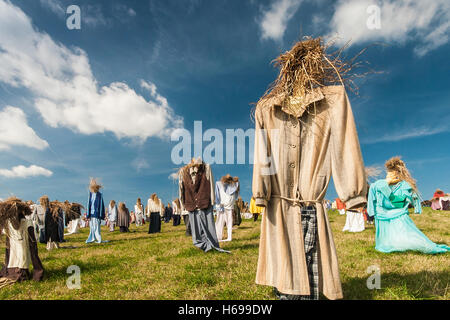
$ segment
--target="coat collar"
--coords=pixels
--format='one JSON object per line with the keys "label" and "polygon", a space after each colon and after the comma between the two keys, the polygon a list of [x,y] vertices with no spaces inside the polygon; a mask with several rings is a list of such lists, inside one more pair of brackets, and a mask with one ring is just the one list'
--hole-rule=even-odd
{"label": "coat collar", "polygon": [[302,116],[307,109],[309,105],[319,101],[323,100],[325,97],[322,91],[321,87],[317,87],[311,92],[307,94],[301,103],[299,109],[295,111],[288,109],[285,102],[287,96],[283,94],[273,98],[273,105],[281,107],[282,111],[297,118]]}

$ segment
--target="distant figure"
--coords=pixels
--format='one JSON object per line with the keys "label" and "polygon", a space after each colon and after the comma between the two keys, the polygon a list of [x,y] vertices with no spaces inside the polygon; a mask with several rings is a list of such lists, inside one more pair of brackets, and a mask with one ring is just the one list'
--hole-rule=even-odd
{"label": "distant figure", "polygon": [[138,197],[137,202],[134,207],[135,216],[135,220],[136,226],[142,226],[144,218],[144,208],[141,202],[141,199],[139,198]]}
{"label": "distant figure", "polygon": [[124,202],[119,203],[118,214],[118,225],[120,229],[120,232],[123,233],[129,232],[130,221],[131,219],[130,217],[130,213]]}
{"label": "distant figure", "polygon": [[375,217],[376,234],[375,239],[376,243],[375,250],[385,253],[409,251],[407,250],[418,251],[429,254],[444,253],[450,251],[450,247],[445,245],[435,244],[420,231],[409,216],[409,206],[413,203],[415,209],[415,213],[422,214],[421,201],[417,188],[416,182],[411,176],[404,162],[399,157],[395,157],[386,162],[387,175],[386,179],[377,181],[371,185],[369,193],[368,204],[368,214]]}
{"label": "distant figure", "polygon": [[445,196],[445,194],[442,190],[438,189],[435,192],[431,201],[432,204],[431,205],[432,210],[441,210],[442,208],[440,198]]}
{"label": "distant figure", "polygon": [[255,223],[258,219],[260,214],[262,213],[263,209],[262,207],[258,206],[256,206],[255,198],[252,196],[250,203],[250,213],[253,215],[253,219]]}
{"label": "distant figure", "polygon": [[39,200],[39,204],[34,205],[33,214],[35,222],[34,222],[37,226],[36,231],[36,235],[42,245],[46,243],[45,234],[45,217],[47,208],[49,208],[49,200],[47,196],[42,196]]}
{"label": "distant figure", "polygon": [[167,205],[167,206],[164,211],[164,222],[166,223],[170,222],[171,218],[172,220],[173,210],[171,206],[169,202]]}
{"label": "distant figure", "polygon": [[45,234],[47,246],[47,250],[49,251],[53,249],[59,249],[59,243],[61,242],[59,229],[61,214],[62,209],[58,206],[56,202],[54,203],[50,203],[46,209],[45,220]]}
{"label": "distant figure", "polygon": [[98,191],[103,187],[97,183],[95,179],[92,178],[90,182],[89,189],[90,190],[89,194],[87,210],[87,218],[89,222],[90,229],[90,233],[86,243],[91,243],[95,241],[98,243],[102,243],[101,232],[101,221],[105,219],[105,208],[103,199],[103,195]]}
{"label": "distant figure", "polygon": [[114,232],[116,224],[117,224],[118,212],[117,206],[115,200],[111,200],[109,205],[108,208],[108,220],[109,230],[110,232]]}
{"label": "distant figure", "polygon": [[343,203],[338,197],[336,200],[337,211],[338,210],[340,215],[345,215],[346,213],[346,207],[345,203]]}
{"label": "distant figure", "polygon": [[[219,242],[224,241],[232,241],[233,215],[235,201],[236,201],[239,195],[239,179],[236,177],[233,178],[230,174],[226,174],[228,175],[222,177],[221,180],[216,182],[215,189],[215,200],[217,211],[217,217],[215,225],[217,237]],[[225,224],[227,229],[227,240],[222,240]]]}
{"label": "distant figure", "polygon": [[179,199],[177,198],[172,202],[173,212],[173,226],[176,226],[180,225],[181,221],[181,205]]}
{"label": "distant figure", "polygon": [[148,234],[159,233],[161,230],[161,206],[160,201],[155,193],[153,194],[152,194],[148,201],[147,206],[147,215],[149,218],[149,229]]}

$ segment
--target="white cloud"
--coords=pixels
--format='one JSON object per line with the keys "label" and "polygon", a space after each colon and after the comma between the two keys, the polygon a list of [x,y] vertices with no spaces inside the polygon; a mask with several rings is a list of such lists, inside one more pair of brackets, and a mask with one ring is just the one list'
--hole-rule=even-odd
{"label": "white cloud", "polygon": [[[365,43],[373,41],[384,41],[395,42],[402,45],[410,41],[418,43],[414,51],[417,55],[422,56],[431,51],[449,42],[450,26],[450,2],[446,0],[422,1],[424,0],[381,0],[377,1],[369,0],[339,0],[335,6],[335,11],[330,23],[330,32],[326,38],[329,38],[337,35],[340,39],[336,42],[339,46],[350,40],[354,43]],[[367,22],[374,12],[367,12],[368,8],[373,5],[379,6],[381,22],[379,29],[368,29]]]}
{"label": "white cloud", "polygon": [[262,33],[262,40],[271,39],[277,41],[282,40],[288,23],[293,17],[299,8],[302,0],[274,0],[271,5],[269,9],[263,11],[262,17],[259,23]]}
{"label": "white cloud", "polygon": [[142,158],[136,158],[132,163],[132,165],[138,172],[144,169],[146,169],[150,167],[149,163],[146,160]]}
{"label": "white cloud", "polygon": [[2,176],[8,178],[26,178],[31,177],[42,176],[49,177],[53,175],[53,172],[44,168],[34,165],[27,167],[21,165],[19,166],[14,167],[10,170],[6,169],[0,169],[0,176]]}
{"label": "white cloud", "polygon": [[176,181],[180,180],[179,179],[179,177],[178,172],[176,172],[171,174],[170,174],[168,178],[171,180]]}
{"label": "white cloud", "polygon": [[408,128],[403,131],[394,131],[379,137],[366,139],[361,142],[364,144],[373,144],[383,142],[397,142],[409,139],[425,137],[434,135],[450,131],[450,127],[421,127],[417,128]]}
{"label": "white cloud", "polygon": [[45,149],[49,146],[48,142],[40,138],[28,124],[25,113],[20,109],[12,106],[8,106],[0,111],[0,150],[6,150],[15,145],[18,146],[24,146],[41,150]]}
{"label": "white cloud", "polygon": [[148,101],[125,83],[117,82],[100,87],[92,73],[87,54],[81,48],[69,48],[60,43],[55,42],[48,34],[37,31],[32,25],[30,18],[19,8],[4,0],[0,0],[0,81],[16,87],[24,87],[33,93],[35,107],[40,113],[46,123],[52,127],[66,127],[76,132],[88,135],[109,132],[114,133],[117,138],[130,138],[142,142],[151,137],[168,137],[172,129],[183,127],[183,119],[175,115],[165,98],[156,93],[156,85],[149,83],[145,85],[152,87],[152,98]]}
{"label": "white cloud", "polygon": [[57,0],[40,0],[41,5],[49,9],[56,14],[61,18],[65,17],[66,10],[63,7],[61,3]]}

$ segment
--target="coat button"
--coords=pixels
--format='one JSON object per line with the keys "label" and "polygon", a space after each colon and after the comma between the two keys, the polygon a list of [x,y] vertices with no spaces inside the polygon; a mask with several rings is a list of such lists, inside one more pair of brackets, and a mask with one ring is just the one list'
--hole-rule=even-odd
{"label": "coat button", "polygon": [[293,163],[291,163],[290,166],[291,168],[295,168],[295,164]]}

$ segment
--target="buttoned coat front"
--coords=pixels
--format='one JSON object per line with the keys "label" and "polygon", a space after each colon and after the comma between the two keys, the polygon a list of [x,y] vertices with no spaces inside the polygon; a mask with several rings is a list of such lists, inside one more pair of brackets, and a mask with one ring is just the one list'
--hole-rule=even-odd
{"label": "buttoned coat front", "polygon": [[337,255],[329,220],[323,202],[332,175],[338,195],[347,205],[347,209],[358,208],[366,204],[367,184],[363,161],[352,111],[344,86],[327,86],[316,89],[303,100],[303,109],[295,114],[283,106],[284,96],[277,96],[260,101],[256,107],[255,116],[256,129],[253,180],[253,194],[257,205],[266,208],[262,221],[256,283],[276,287],[281,293],[299,295],[310,295],[310,290],[304,248],[304,242],[299,205],[315,205],[317,209],[319,274],[319,289],[329,299],[343,299]]}

